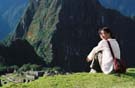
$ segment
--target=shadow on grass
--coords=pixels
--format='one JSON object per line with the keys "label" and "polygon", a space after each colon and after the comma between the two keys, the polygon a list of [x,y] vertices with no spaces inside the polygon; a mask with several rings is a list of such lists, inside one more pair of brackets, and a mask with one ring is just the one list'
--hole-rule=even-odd
{"label": "shadow on grass", "polygon": [[135,78],[135,73],[131,72],[127,72],[125,75]]}
{"label": "shadow on grass", "polygon": [[125,75],[135,78],[135,68],[129,68],[126,73]]}

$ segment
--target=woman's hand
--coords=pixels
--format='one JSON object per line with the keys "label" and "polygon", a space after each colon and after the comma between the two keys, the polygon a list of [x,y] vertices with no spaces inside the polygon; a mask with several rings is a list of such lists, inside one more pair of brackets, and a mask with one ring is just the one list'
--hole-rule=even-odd
{"label": "woman's hand", "polygon": [[87,57],[86,60],[88,62],[92,61]]}

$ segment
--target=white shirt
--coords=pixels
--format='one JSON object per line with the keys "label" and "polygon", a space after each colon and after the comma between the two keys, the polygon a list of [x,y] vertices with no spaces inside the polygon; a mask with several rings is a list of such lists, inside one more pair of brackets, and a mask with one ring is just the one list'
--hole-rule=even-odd
{"label": "white shirt", "polygon": [[[106,40],[101,40],[96,47],[94,47],[88,56],[88,59],[92,60],[93,59],[95,54],[100,51],[102,51],[102,60],[100,60],[100,63],[99,61],[101,67],[101,71],[102,69],[103,73],[108,74],[113,70],[113,58],[108,44]],[[114,56],[119,59],[120,59],[120,48],[118,42],[117,43],[116,39],[108,39],[109,43],[110,42],[112,49],[114,53]]]}

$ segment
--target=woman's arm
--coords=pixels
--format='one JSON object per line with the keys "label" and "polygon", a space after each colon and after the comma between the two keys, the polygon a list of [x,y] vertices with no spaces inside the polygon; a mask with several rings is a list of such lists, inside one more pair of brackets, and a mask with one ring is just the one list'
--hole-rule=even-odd
{"label": "woman's arm", "polygon": [[88,62],[93,60],[96,53],[103,50],[104,45],[105,45],[103,40],[101,40],[98,45],[99,46],[94,47],[87,57],[86,61],[87,59],[87,63]]}

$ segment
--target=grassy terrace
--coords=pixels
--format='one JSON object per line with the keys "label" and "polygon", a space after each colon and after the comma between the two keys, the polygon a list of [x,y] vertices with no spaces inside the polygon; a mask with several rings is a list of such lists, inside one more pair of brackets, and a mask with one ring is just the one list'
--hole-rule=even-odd
{"label": "grassy terrace", "polygon": [[29,83],[13,84],[9,84],[2,87],[3,88],[135,88],[135,68],[130,68],[126,74],[122,74],[120,77],[113,75],[107,75],[99,73],[94,74],[86,73],[76,73],[65,75],[46,76],[42,77],[35,81]]}

